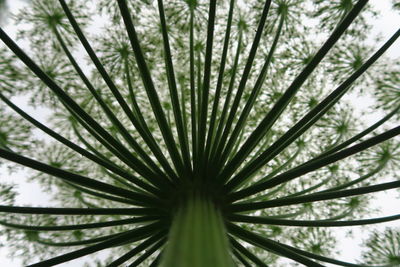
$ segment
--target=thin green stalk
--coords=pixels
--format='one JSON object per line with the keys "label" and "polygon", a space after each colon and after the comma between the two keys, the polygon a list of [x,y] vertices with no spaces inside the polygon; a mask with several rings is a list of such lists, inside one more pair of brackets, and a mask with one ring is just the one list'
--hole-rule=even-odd
{"label": "thin green stalk", "polygon": [[284,16],[280,14],[279,24],[272,44],[266,59],[258,77],[253,89],[252,90],[250,96],[245,105],[235,126],[223,151],[219,161],[221,166],[223,166],[228,158],[228,156],[234,146],[234,144],[238,142],[237,138],[239,134],[244,128],[246,124],[247,119],[252,109],[261,90],[267,74],[270,64],[281,34],[284,22]]}
{"label": "thin green stalk", "polygon": [[141,206],[141,203],[139,202],[134,201],[130,199],[112,196],[108,194],[101,193],[93,190],[91,190],[75,184],[73,183],[67,182],[65,183],[83,193],[93,196],[97,197],[98,198],[105,199],[121,203],[131,205],[137,206]]}
{"label": "thin green stalk", "polygon": [[67,225],[61,225],[41,226],[18,224],[4,221],[0,219],[0,224],[6,227],[17,229],[35,231],[66,231],[73,230],[96,229],[106,227],[124,225],[130,224],[134,224],[146,222],[155,221],[161,217],[157,216],[143,216],[141,217],[137,217],[133,218],[102,222],[94,223],[81,224]]}
{"label": "thin green stalk", "polygon": [[281,198],[267,201],[248,203],[244,203],[232,204],[228,209],[229,211],[234,212],[238,212],[254,210],[276,207],[299,204],[334,199],[351,196],[362,195],[370,193],[382,191],[396,188],[400,188],[400,181],[394,181],[370,186],[360,187],[355,189],[351,189],[329,192],[318,192],[308,195],[295,197],[285,198]]}
{"label": "thin green stalk", "polygon": [[257,256],[252,253],[238,242],[232,237],[231,236],[230,241],[232,245],[238,252],[243,254],[244,255],[255,264],[256,264],[256,266],[264,267],[268,267],[268,265],[267,265],[260,260]]}
{"label": "thin green stalk", "polygon": [[[164,239],[161,240],[149,249],[139,257],[132,263],[127,267],[134,267],[138,266],[145,260],[164,245],[166,241],[165,237]],[[159,266],[159,262],[161,258],[162,254],[162,250],[149,266],[150,267],[154,267]]]}
{"label": "thin green stalk", "polygon": [[[136,129],[137,129],[144,140],[151,150],[153,154],[172,180],[176,182],[178,178],[175,172],[170,165],[168,161],[165,157],[159,146],[152,135],[150,130],[147,125],[133,93],[132,83],[130,77],[130,73],[129,64],[125,58],[124,66],[128,87],[131,94],[131,98],[134,112],[135,120],[134,119]],[[164,174],[161,175],[164,176]]]}
{"label": "thin green stalk", "polygon": [[259,180],[255,182],[255,184],[259,184],[263,182],[267,181],[272,178],[287,167],[295,160],[300,153],[304,147],[299,147],[293,155],[285,162],[277,167],[273,169],[273,171],[264,177]]}
{"label": "thin green stalk", "polygon": [[[263,142],[259,147],[252,157],[248,157],[250,158],[249,162],[251,162],[255,160],[268,146],[271,140],[271,132],[264,137],[264,141]],[[233,158],[228,159],[230,160]]]}
{"label": "thin green stalk", "polygon": [[167,27],[165,19],[164,8],[162,0],[158,0],[158,6],[162,33],[163,37],[164,51],[165,67],[166,67],[170,97],[177,129],[178,137],[181,149],[181,152],[187,175],[192,172],[191,168],[190,155],[189,149],[188,138],[186,134],[185,125],[183,121],[178,94],[173,65],[168,35]]}
{"label": "thin green stalk", "polygon": [[202,169],[202,174],[207,178],[205,167],[207,163],[207,158],[205,155],[206,140],[207,126],[208,108],[211,71],[212,59],[212,52],[214,36],[214,30],[216,7],[217,0],[210,0],[209,6],[208,17],[207,37],[206,44],[206,49],[204,63],[204,70],[202,86],[201,104],[198,130],[199,132],[198,136],[199,148],[199,158],[201,163]]}
{"label": "thin green stalk", "polygon": [[295,217],[303,214],[310,210],[309,209],[309,208],[305,206],[301,208],[294,212],[280,214],[276,215],[266,216],[267,218],[276,219],[281,219]]}
{"label": "thin green stalk", "polygon": [[218,120],[219,121],[216,133],[215,134],[215,139],[211,146],[211,150],[208,156],[209,157],[208,161],[210,166],[216,165],[215,160],[217,156],[216,152],[219,144],[221,142],[222,134],[225,124],[226,117],[228,113],[230,105],[230,101],[232,97],[235,80],[240,56],[242,47],[242,30],[243,29],[239,28],[238,38],[238,42],[235,54],[235,56],[232,68],[230,75],[230,79],[226,97],[225,98],[223,109],[220,116]]}
{"label": "thin green stalk", "polygon": [[[299,121],[272,145],[258,157],[258,159],[249,164],[244,168],[234,177],[230,180],[228,187],[232,189],[242,182],[249,174],[258,170],[272,159],[295,140],[308,129],[333,106],[348,90],[353,82],[359,78],[394,42],[400,35],[400,30],[398,30],[383,46],[366,61],[363,65],[322,101]],[[233,170],[238,167],[237,162],[235,164],[234,159],[229,163],[233,166],[229,167],[228,165],[225,169],[225,174],[220,175],[231,175]],[[247,144],[245,143],[243,147]]]}
{"label": "thin green stalk", "polygon": [[197,132],[196,137],[196,146],[195,150],[196,152],[195,159],[196,157],[196,162],[194,162],[196,168],[194,168],[194,177],[200,178],[198,177],[202,176],[200,175],[201,163],[200,139],[199,132],[200,118],[202,111],[202,106],[201,87],[202,89],[201,76],[202,78],[201,71],[202,62],[201,57],[201,51],[198,47],[196,53],[196,69],[197,73],[196,78],[197,78],[196,95],[197,105],[196,112],[197,110],[196,117],[196,121],[197,123],[196,128]]}
{"label": "thin green stalk", "polygon": [[95,155],[82,148],[74,143],[55,132],[43,124],[36,120],[25,112],[19,108],[0,93],[0,99],[8,105],[8,106],[33,125],[41,130],[58,141],[63,144],[85,157],[113,172],[117,174],[131,182],[152,193],[157,195],[159,190],[126,172],[120,167],[110,162],[97,154]]}
{"label": "thin green stalk", "polygon": [[47,75],[45,73],[31,58],[27,56],[15,42],[0,28],[0,38],[20,59],[33,73],[47,85],[47,87],[53,91],[68,110],[74,112],[70,113],[86,123],[82,125],[87,127],[88,130],[92,129],[95,132],[99,134],[94,137],[101,136],[101,139],[97,139],[105,145],[109,144],[117,149],[118,152],[116,156],[124,155],[120,159],[128,159],[128,166],[130,166],[139,173],[148,179],[154,181],[157,176],[145,165],[139,160],[129,151],[103,128],[71,98]]}
{"label": "thin green stalk", "polygon": [[[110,165],[112,165],[118,168],[122,168],[121,169],[123,168],[117,165],[106,156],[97,149],[92,146],[87,139],[88,138],[84,138],[78,129],[78,123],[81,124],[80,121],[76,120],[71,120],[71,126],[74,133],[74,134],[78,139],[86,148],[85,150],[89,150],[90,151],[99,158],[103,161]],[[112,152],[111,149],[110,152]]]}
{"label": "thin green stalk", "polygon": [[272,252],[280,256],[284,256],[307,266],[319,267],[323,267],[323,265],[317,263],[304,256],[298,254],[274,241],[254,233],[241,228],[231,223],[227,224],[228,229],[233,235],[237,236],[247,242],[270,252]]}
{"label": "thin green stalk", "polygon": [[266,217],[250,216],[244,215],[234,214],[227,217],[234,222],[238,222],[255,224],[278,225],[292,226],[313,227],[337,227],[356,226],[374,224],[392,221],[400,219],[400,215],[387,216],[383,217],[368,219],[356,220],[344,221],[322,220],[292,220],[278,219]]}
{"label": "thin green stalk", "polygon": [[98,237],[81,240],[73,241],[57,242],[50,240],[44,239],[40,239],[40,237],[39,237],[34,241],[42,245],[53,247],[66,247],[81,246],[90,244],[97,243],[122,235],[128,232],[129,231],[125,231],[125,232],[107,235],[102,236]]}
{"label": "thin green stalk", "polygon": [[230,156],[229,154],[228,160],[232,159],[236,153],[239,148],[241,142],[243,138],[245,132],[244,129],[242,129],[237,140],[236,139],[236,143],[231,151]]}
{"label": "thin green stalk", "polygon": [[[251,134],[233,159],[228,163],[220,175],[220,181],[223,183],[228,180],[235,171],[259,142],[264,135],[268,132],[280,116],[302,85],[311,74],[349,26],[359,13],[368,0],[359,0],[343,21],[338,26],[315,55],[310,62],[294,80],[282,96],[276,103]],[[258,170],[260,168],[254,168],[254,170]],[[243,176],[240,180],[244,179]]]}
{"label": "thin green stalk", "polygon": [[320,168],[328,165],[332,163],[350,156],[362,151],[396,136],[396,135],[400,134],[400,126],[399,126],[392,129],[353,146],[348,148],[326,156],[322,158],[318,159],[313,159],[303,164],[262,183],[248,187],[244,189],[231,194],[228,199],[232,201],[240,199],[249,196],[280,184],[294,179],[305,174]]}
{"label": "thin green stalk", "polygon": [[358,178],[343,184],[341,184],[332,188],[322,191],[323,192],[328,192],[335,191],[350,187],[351,186],[359,183],[373,176],[385,168],[387,162],[385,161],[383,162],[381,162],[377,167],[366,174],[361,176]]}
{"label": "thin green stalk", "polygon": [[240,253],[237,249],[233,249],[232,252],[233,254],[242,265],[243,263],[243,266],[247,267],[251,267],[251,266],[247,261]]}
{"label": "thin green stalk", "polygon": [[[130,145],[132,149],[138,153],[145,163],[146,163],[156,172],[160,175],[163,175],[159,168],[143,149],[133,138],[128,131],[118,119],[102,98],[87,78],[70,52],[65,43],[62,37],[58,32],[57,28],[54,28],[54,32],[63,50],[67,56],[70,62],[88,89],[102,109],[112,124],[118,131],[122,136],[126,142]],[[134,125],[139,132],[142,133],[142,130],[136,120],[133,121]],[[149,141],[145,138],[144,138],[145,142]]]}
{"label": "thin green stalk", "polygon": [[298,249],[288,245],[276,242],[278,244],[292,251],[301,255],[321,261],[341,266],[354,267],[390,267],[387,265],[371,265],[355,264],[347,262],[337,260],[333,259],[323,256],[312,253]]}
{"label": "thin green stalk", "polygon": [[197,117],[196,96],[195,77],[195,73],[194,38],[194,11],[192,7],[190,7],[190,13],[189,32],[190,30],[189,39],[189,53],[190,75],[190,87],[191,119],[192,149],[192,153],[193,169],[197,169],[196,163],[198,162],[197,157],[197,144],[198,140],[197,135]]}
{"label": "thin green stalk", "polygon": [[82,143],[94,154],[99,158],[107,162],[111,165],[118,166],[111,160],[106,156],[104,152],[103,153],[96,149],[91,145],[89,143],[82,135],[77,128],[77,124],[81,125],[85,130],[110,152],[123,162],[127,167],[131,167],[129,160],[124,154],[119,152],[116,148],[101,136],[94,130],[72,110],[67,108],[69,112],[73,115],[75,121],[71,121],[71,126],[75,134]]}
{"label": "thin green stalk", "polygon": [[[93,136],[105,147],[114,155],[128,166],[130,167],[149,182],[149,184],[143,181],[138,182],[141,183],[143,188],[147,190],[149,186],[156,187],[158,191],[157,196],[161,196],[166,192],[174,187],[171,181],[163,174],[159,176],[151,169],[137,158],[133,153],[130,157],[134,157],[135,161],[135,165],[132,166],[132,160],[123,153],[122,153],[117,149],[112,146],[107,140],[100,136],[83,120],[77,116],[75,116],[75,119]],[[111,162],[103,155],[95,150],[93,150],[94,153],[104,160],[110,162],[108,163],[116,165]],[[70,113],[74,115],[74,111],[67,108],[70,112]],[[76,131],[78,134],[79,136],[79,131]],[[74,127],[73,123],[71,127]],[[88,142],[82,142],[86,144]]]}
{"label": "thin green stalk", "polygon": [[12,206],[8,206],[0,205],[0,212],[12,213],[21,214],[38,214],[61,215],[150,215],[152,216],[160,214],[160,210],[153,208],[60,208],[38,207],[32,207]]}
{"label": "thin green stalk", "polygon": [[[182,80],[180,85],[181,89],[181,93],[180,96],[181,102],[182,120],[183,124],[184,134],[186,138],[187,143],[187,147],[189,154],[189,160],[191,160],[190,148],[189,141],[189,130],[187,110],[186,106],[187,106],[186,86]],[[191,170],[193,170],[193,169],[191,166]]]}
{"label": "thin green stalk", "polygon": [[111,185],[77,174],[66,171],[34,160],[0,148],[0,157],[17,163],[36,170],[46,173],[63,180],[104,192],[125,198],[131,199],[139,202],[146,206],[151,205],[160,205],[160,200],[151,196],[138,193]]}
{"label": "thin green stalk", "polygon": [[162,231],[147,239],[127,253],[112,262],[108,265],[106,266],[111,267],[117,267],[124,263],[128,260],[144,250],[155,243],[159,240],[166,235],[166,231]]}
{"label": "thin green stalk", "polygon": [[352,215],[357,208],[353,207],[351,207],[346,210],[342,211],[342,213],[336,215],[328,218],[324,220],[329,221],[335,221],[340,220],[347,217]]}
{"label": "thin green stalk", "polygon": [[[152,144],[154,144],[150,142],[153,140],[147,140],[147,135],[143,133],[143,131],[125,100],[103,66],[92,48],[83,33],[76,21],[73,15],[70,11],[64,0],[59,0],[60,3],[64,11],[67,16],[69,21],[75,32],[97,69],[100,74],[115,98],[127,116],[146,142]],[[129,134],[124,127],[120,124],[116,118],[114,122],[118,127],[119,130],[122,131],[123,136],[128,139],[128,143],[134,147],[135,151],[138,151],[138,153],[144,160],[147,163],[156,171],[158,171],[158,167],[146,153]],[[163,172],[159,172],[159,175],[164,176]],[[103,109],[107,105],[102,105]],[[105,112],[109,115],[113,114],[111,113]],[[99,102],[101,105],[102,101]]]}
{"label": "thin green stalk", "polygon": [[221,58],[220,65],[217,82],[214,98],[212,109],[207,137],[205,152],[205,158],[208,161],[209,156],[212,143],[213,143],[215,135],[214,134],[215,129],[215,125],[219,103],[223,81],[225,68],[228,49],[229,46],[231,27],[233,15],[233,11],[235,3],[235,0],[230,0],[228,15],[227,23],[225,33],[224,41]]}
{"label": "thin green stalk", "polygon": [[220,159],[232,125],[235,118],[238,107],[247,82],[250,74],[259,44],[265,24],[271,3],[271,0],[266,0],[264,6],[258,25],[256,32],[249,54],[245,67],[243,71],[235,97],[231,107],[229,111],[229,115],[223,131],[222,136],[218,145],[214,156],[218,158],[218,162],[220,162]]}
{"label": "thin green stalk", "polygon": [[336,152],[359,140],[363,137],[372,132],[387,121],[397,114],[400,109],[400,105],[396,107],[389,113],[381,119],[366,129],[342,143],[336,146],[329,149],[317,157],[318,158],[324,157],[325,156]]}
{"label": "thin green stalk", "polygon": [[[127,187],[133,191],[143,193],[145,194],[147,192],[141,188],[143,187],[140,187],[140,188],[125,181],[125,180],[111,172],[105,169],[102,169],[102,171],[106,174],[112,179],[116,181],[118,183],[126,187]],[[138,178],[136,177],[136,179],[140,179]]]}
{"label": "thin green stalk", "polygon": [[303,195],[306,193],[310,192],[328,183],[332,178],[333,177],[329,177],[323,180],[319,183],[313,186],[311,186],[307,188],[292,194],[287,195],[286,197],[292,197],[296,196]]}
{"label": "thin green stalk", "polygon": [[127,240],[131,240],[132,243],[136,240],[139,240],[154,233],[154,231],[158,231],[163,228],[162,223],[154,223],[143,227],[128,231],[125,233],[99,243],[80,249],[58,256],[52,258],[44,261],[39,262],[35,264],[29,265],[29,267],[53,266],[58,264],[72,260],[102,250],[118,245],[125,242]]}
{"label": "thin green stalk", "polygon": [[141,48],[132,19],[130,12],[125,0],[118,0],[118,4],[127,32],[136,60],[148,98],[152,107],[155,116],[163,137],[171,158],[178,173],[183,174],[185,173],[183,163],[173,136],[172,131],[168,124],[164,111],[161,105],[159,97],[155,87]]}
{"label": "thin green stalk", "polygon": [[143,125],[144,120],[143,115],[137,103],[136,96],[133,87],[130,72],[131,74],[131,71],[129,67],[129,58],[127,57],[125,58],[124,59],[124,69],[127,85],[128,85],[129,97],[130,103],[131,101],[133,115],[134,115],[141,125],[143,127],[145,127],[144,123]]}
{"label": "thin green stalk", "polygon": [[269,199],[271,198],[285,188],[287,184],[286,183],[282,183],[282,184],[276,187],[272,190],[268,191],[268,193],[261,195],[246,199],[245,201],[247,202],[251,202],[261,200]]}

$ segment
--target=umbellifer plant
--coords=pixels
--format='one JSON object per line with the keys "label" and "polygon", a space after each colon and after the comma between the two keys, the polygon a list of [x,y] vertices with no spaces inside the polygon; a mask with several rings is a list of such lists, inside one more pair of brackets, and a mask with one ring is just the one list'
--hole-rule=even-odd
{"label": "umbellifer plant", "polygon": [[[400,127],[392,127],[399,111],[399,73],[394,60],[377,61],[400,35],[400,29],[376,48],[365,43],[370,29],[367,18],[375,13],[366,1],[336,0],[217,1],[181,0],[93,1],[35,0],[15,17],[21,26],[19,37],[26,41],[23,49],[1,29],[0,37],[7,48],[1,48],[0,99],[0,158],[37,170],[30,179],[40,182],[57,204],[52,207],[15,206],[13,185],[1,185],[3,203],[0,207],[2,231],[14,253],[33,266],[52,266],[107,249],[111,251],[108,258],[97,262],[101,266],[191,266],[279,266],[283,257],[307,266],[322,266],[329,263],[341,266],[365,266],[333,259],[335,241],[332,227],[368,225],[400,219],[400,215],[371,218],[371,193],[400,187],[400,181],[391,178],[397,169],[400,157],[397,137]],[[368,96],[376,99],[371,109],[383,116],[366,126],[356,105],[345,99],[349,94],[354,99]],[[30,104],[47,108],[50,118],[45,124],[37,120],[15,104],[12,97],[23,93]],[[392,254],[382,264],[391,264],[400,256]],[[58,142],[33,134],[40,130]],[[17,165],[6,163],[12,171]]]}

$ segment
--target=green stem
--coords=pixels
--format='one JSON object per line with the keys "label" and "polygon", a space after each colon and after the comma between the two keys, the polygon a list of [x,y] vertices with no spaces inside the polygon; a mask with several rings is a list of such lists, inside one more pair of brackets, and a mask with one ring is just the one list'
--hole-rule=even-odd
{"label": "green stem", "polygon": [[12,223],[5,221],[0,220],[0,225],[4,226],[9,228],[18,229],[33,231],[63,231],[78,230],[100,228],[104,227],[117,226],[121,225],[141,223],[151,221],[159,220],[159,216],[143,216],[141,217],[135,217],[127,219],[116,220],[112,221],[108,221],[92,223],[83,224],[63,225],[55,225],[43,226],[29,225]]}
{"label": "green stem", "polygon": [[132,21],[132,17],[128,8],[126,1],[122,0],[118,0],[118,4],[131,45],[133,51],[135,56],[137,65],[142,78],[146,93],[161,132],[167,149],[178,173],[184,173],[183,171],[184,167],[181,156],[178,151],[178,148],[172,132],[171,127],[169,127],[165,113],[163,109],[156,89],[149,69],[144,57],[144,54],[140,45],[136,31]]}
{"label": "green stem", "polygon": [[119,235],[96,244],[92,245],[73,251],[60,255],[44,261],[39,262],[35,264],[29,265],[29,267],[52,266],[72,260],[81,257],[85,256],[89,254],[116,246],[120,245],[128,240],[134,242],[143,239],[143,238],[154,234],[155,231],[163,230],[163,223],[158,222],[141,227],[131,230]]}
{"label": "green stem", "polygon": [[[330,155],[316,159],[318,160],[313,159],[303,164],[273,178],[260,184],[251,186],[244,189],[231,194],[232,195],[228,197],[230,201],[235,201],[252,195],[267,189],[291,180],[295,179],[295,178],[332,163],[345,158],[352,155],[360,152],[380,143],[390,139],[399,134],[400,134],[400,126],[392,129],[353,146]],[[316,166],[312,168],[308,168],[312,166]],[[225,186],[228,187],[229,183]],[[319,164],[323,162],[323,164]]]}
{"label": "green stem", "polygon": [[400,214],[390,216],[380,217],[368,219],[355,220],[345,221],[321,220],[298,220],[280,219],[265,217],[250,216],[235,214],[229,216],[229,220],[233,222],[238,222],[256,224],[279,225],[293,226],[314,227],[338,227],[353,226],[368,225],[386,222],[392,221],[400,219]]}
{"label": "green stem", "polygon": [[230,0],[229,11],[225,33],[224,42],[221,59],[217,83],[215,91],[214,99],[212,108],[212,112],[210,118],[209,128],[207,136],[207,140],[205,152],[205,158],[208,160],[212,143],[214,142],[216,126],[216,122],[221,93],[223,82],[225,67],[227,60],[226,61],[227,56],[230,39],[231,26],[232,22],[234,6],[235,4],[235,0]]}
{"label": "green stem", "polygon": [[256,32],[246,64],[240,81],[231,107],[229,113],[220,141],[218,144],[216,152],[215,157],[218,157],[218,162],[221,162],[221,157],[227,141],[229,137],[230,130],[236,116],[236,113],[239,107],[240,101],[242,99],[242,95],[244,91],[250,74],[252,69],[254,60],[262,35],[270,5],[272,1],[265,1],[263,11],[260,19],[258,25]]}
{"label": "green stem", "polygon": [[238,142],[237,138],[240,132],[244,129],[246,125],[247,119],[255,103],[262,88],[262,86],[267,76],[268,69],[273,58],[273,55],[283,28],[284,21],[284,16],[280,16],[280,19],[278,29],[274,38],[274,40],[267,57],[261,70],[253,89],[252,90],[249,98],[246,102],[245,106],[241,112],[241,114],[232,132],[220,158],[221,162],[222,162],[221,167],[226,161],[228,156],[231,152],[232,148],[236,142]]}
{"label": "green stem", "polygon": [[400,181],[395,181],[391,182],[385,183],[345,190],[341,190],[330,192],[318,192],[311,194],[302,196],[286,198],[280,198],[268,201],[257,202],[249,203],[241,203],[230,205],[229,211],[236,212],[241,212],[253,210],[269,208],[290,205],[327,200],[333,199],[337,199],[343,197],[353,196],[366,194],[376,192],[387,190],[395,188],[400,188]]}
{"label": "green stem", "polygon": [[185,205],[180,206],[173,218],[170,233],[169,233],[167,246],[161,262],[161,267],[186,267],[189,262],[192,267],[203,267],[216,266],[223,267],[234,266],[229,252],[230,248],[227,238],[226,230],[219,210],[215,208],[212,202],[197,195],[192,195],[186,199]]}
{"label": "green stem", "polygon": [[191,119],[191,125],[192,151],[193,169],[196,169],[197,155],[197,118],[196,113],[197,115],[196,98],[195,77],[195,73],[194,38],[194,28],[193,23],[194,17],[194,13],[193,9],[190,9],[190,24],[189,49],[189,53],[190,57],[189,61],[190,67],[190,87]]}
{"label": "green stem", "polygon": [[257,256],[252,253],[238,242],[232,237],[230,239],[232,245],[236,250],[237,252],[242,254],[244,255],[250,260],[258,266],[263,267],[267,267],[267,265],[260,260]]}
{"label": "green stem", "polygon": [[[134,267],[138,266],[145,260],[153,254],[163,246],[166,240],[166,238],[164,238],[158,242],[153,246],[149,249],[148,249],[139,257],[132,263],[127,267]],[[158,266],[158,263],[161,256],[162,251],[161,251],[150,266],[148,267],[157,266]]]}

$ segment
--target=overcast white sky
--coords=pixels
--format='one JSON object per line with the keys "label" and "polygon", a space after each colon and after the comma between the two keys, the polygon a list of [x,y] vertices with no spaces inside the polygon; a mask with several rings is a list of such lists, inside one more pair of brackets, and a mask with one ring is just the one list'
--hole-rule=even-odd
{"label": "overcast white sky", "polygon": [[[370,2],[384,14],[374,21],[375,28],[374,29],[375,32],[381,32],[385,40],[400,27],[400,17],[399,12],[389,12],[391,0],[374,0]],[[348,239],[344,236],[346,231],[350,227],[342,228],[336,232],[341,242],[340,247],[342,250],[342,255],[340,259],[352,261],[360,255],[360,243],[362,239],[363,233],[358,227],[352,227],[355,232],[355,238]],[[18,183],[21,183],[20,190],[20,195],[18,202],[23,204],[42,205],[49,203],[48,199],[45,195],[38,197],[37,192],[41,192],[39,186],[24,183],[24,172],[20,172],[17,178],[15,175],[11,178],[19,180]],[[382,211],[382,215],[393,215],[399,212],[398,208],[396,209],[400,204],[400,200],[395,198],[394,192],[376,194],[379,198],[378,204]],[[0,263],[2,267],[13,267],[22,266],[21,262],[17,259],[7,259],[7,248],[0,248]],[[387,54],[393,57],[400,57],[400,43],[398,40],[390,49]],[[8,0],[10,10],[14,11],[23,6],[23,1],[19,0]],[[83,260],[75,260],[58,266],[67,267],[75,267],[82,266]],[[400,226],[400,222],[394,222],[381,224],[375,228],[383,228],[389,226]],[[9,24],[5,28],[10,35],[14,35],[15,27]],[[42,118],[45,118],[44,114],[36,110],[35,113]],[[0,178],[5,179],[4,174],[0,174]],[[380,204],[385,203],[384,207]]]}

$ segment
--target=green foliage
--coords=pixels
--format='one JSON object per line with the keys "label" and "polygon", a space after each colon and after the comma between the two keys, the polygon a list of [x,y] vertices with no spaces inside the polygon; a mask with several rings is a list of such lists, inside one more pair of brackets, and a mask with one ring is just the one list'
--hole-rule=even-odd
{"label": "green foliage", "polygon": [[396,266],[400,264],[400,234],[397,228],[391,229],[387,228],[383,231],[376,231],[372,232],[368,240],[364,242],[365,249],[362,256],[364,261],[368,264],[385,264],[388,266]]}
{"label": "green foliage", "polygon": [[[15,205],[13,185],[1,185],[0,225],[4,226],[1,233],[14,255],[32,266],[52,266],[104,250],[109,251],[107,259],[94,259],[91,266],[119,266],[128,262],[130,266],[200,266],[286,266],[288,259],[295,265],[322,266],[329,263],[341,266],[362,266],[333,259],[340,253],[332,227],[371,225],[400,219],[400,214],[378,217],[372,193],[400,187],[396,172],[399,168],[398,113],[400,106],[398,61],[381,56],[400,36],[400,29],[389,39],[374,46],[365,41],[371,29],[368,19],[379,14],[365,1],[342,0],[334,1],[304,0],[249,1],[161,0],[124,1],[35,0],[14,17],[18,25],[18,45],[1,29],[0,36],[5,46],[0,47],[0,151],[1,164],[13,172],[18,164],[34,169],[28,180],[41,184],[44,192],[52,197],[51,207],[32,207]],[[396,244],[394,230],[387,230],[382,236],[374,232],[367,244],[369,249],[363,257],[366,264],[396,264],[399,256],[398,246],[388,254],[376,244]],[[39,121],[15,104],[22,99],[33,107],[45,107],[48,118]],[[359,97],[375,99],[371,106],[363,106],[353,100]],[[372,123],[365,121],[367,112],[381,116]],[[40,130],[55,140],[37,134]]]}

